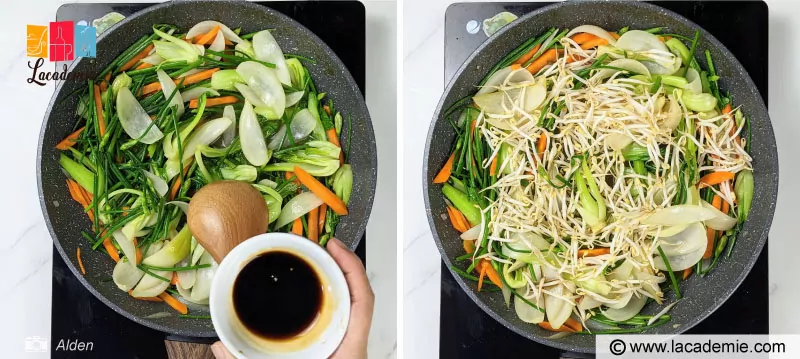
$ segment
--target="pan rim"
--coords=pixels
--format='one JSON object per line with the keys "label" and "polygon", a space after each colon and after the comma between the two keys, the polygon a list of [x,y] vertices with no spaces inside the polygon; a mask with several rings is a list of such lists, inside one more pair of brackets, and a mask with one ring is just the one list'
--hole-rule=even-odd
{"label": "pan rim", "polygon": [[[429,170],[429,157],[436,124],[440,119],[448,96],[454,89],[457,81],[465,71],[469,71],[471,63],[483,54],[484,50],[508,32],[535,17],[565,7],[577,7],[589,3],[598,3],[590,0],[575,0],[562,2],[545,6],[524,15],[507,26],[502,28],[479,46],[460,66],[448,83],[438,103],[428,130],[422,168],[423,195],[428,224],[440,255],[450,273],[464,292],[488,315],[505,327],[519,335],[542,344],[565,350],[594,353],[595,347],[585,347],[546,338],[516,325],[506,320],[479,298],[474,290],[452,269],[454,262],[447,254],[437,231],[431,207],[430,194],[431,183],[427,177]],[[702,39],[708,42],[711,47],[718,49],[732,60],[733,66],[741,71],[744,81],[758,95],[756,101],[759,108],[757,112],[765,113],[765,128],[774,140],[774,131],[763,99],[748,73],[734,55],[715,37],[699,25],[674,11],[650,3],[613,0],[601,2],[615,6],[628,6],[632,8],[642,8],[652,12],[662,12],[671,18],[692,28],[700,30]],[[692,328],[718,309],[739,287],[750,272],[761,253],[766,242],[774,214],[778,188],[777,179],[772,193],[767,193],[766,197],[772,199],[764,212],[767,225],[762,228],[753,230],[752,235],[757,241],[757,253],[753,253],[744,264],[744,276],[739,277],[721,293],[722,301],[717,301],[699,316],[675,329],[674,334],[680,334]],[[777,146],[772,146],[771,150],[774,154],[766,166],[774,168],[776,176],[778,172]]]}
{"label": "pan rim", "polygon": [[[347,91],[358,95],[358,112],[363,113],[369,141],[368,142],[372,148],[366,161],[370,164],[368,187],[369,193],[364,204],[366,216],[357,224],[356,237],[350,247],[355,250],[365,233],[374,202],[377,180],[377,150],[375,146],[374,128],[365,99],[348,69],[332,49],[314,33],[302,24],[290,17],[270,7],[241,0],[228,0],[229,5],[237,6],[239,11],[248,10],[266,13],[296,28],[321,48],[322,52],[326,53],[335,68],[341,69],[341,75],[348,86]],[[42,123],[37,144],[36,171],[39,202],[44,220],[53,243],[60,255],[76,278],[92,295],[114,311],[138,324],[169,334],[202,338],[216,337],[215,330],[177,329],[156,323],[150,319],[137,316],[121,307],[101,293],[83,276],[79,269],[70,259],[70,254],[66,252],[58,238],[47,210],[42,178],[42,161],[45,132],[54,107],[65,82],[60,82],[54,90]],[[100,44],[105,38],[126,25],[151,12],[184,4],[220,3],[216,0],[174,0],[152,5],[127,17],[98,36],[96,43]],[[78,58],[69,66],[67,71],[72,71],[84,61],[95,60],[90,58]]]}

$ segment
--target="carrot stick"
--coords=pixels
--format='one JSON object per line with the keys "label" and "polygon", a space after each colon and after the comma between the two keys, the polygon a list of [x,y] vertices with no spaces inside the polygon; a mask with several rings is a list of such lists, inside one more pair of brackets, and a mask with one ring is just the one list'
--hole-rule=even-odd
{"label": "carrot stick", "polygon": [[294,168],[294,172],[300,182],[318,197],[339,215],[347,215],[348,211],[345,203],[328,188],[300,167],[295,165]]}
{"label": "carrot stick", "polygon": [[83,205],[80,192],[79,191],[76,187],[77,183],[71,179],[67,179],[66,181],[71,198],[80,204]]}
{"label": "carrot stick", "polygon": [[179,279],[177,275],[177,272],[173,272],[172,278],[171,279],[170,284],[175,285],[179,284]]}
{"label": "carrot stick", "polygon": [[101,136],[105,135],[106,127],[106,123],[103,114],[103,108],[100,94],[100,90],[99,86],[95,84],[93,87],[94,91],[94,99],[97,112],[97,116],[99,127],[99,131]]}
{"label": "carrot stick", "polygon": [[470,254],[474,253],[475,248],[474,247],[474,241],[472,240],[463,240],[462,243],[463,247],[466,253]]}
{"label": "carrot stick", "polygon": [[[140,300],[154,302],[163,302],[163,300],[161,298],[157,297],[134,297],[135,299]],[[129,290],[128,293],[129,295],[133,296],[132,294],[132,290]]]}
{"label": "carrot stick", "polygon": [[535,53],[539,50],[541,45],[540,44],[536,45],[536,46],[516,60],[514,63],[520,65],[524,64],[532,58]]}
{"label": "carrot stick", "polygon": [[611,253],[610,252],[610,248],[602,247],[603,248],[586,249],[582,249],[578,251],[578,257],[590,257],[602,255]]}
{"label": "carrot stick", "polygon": [[220,29],[220,28],[219,24],[207,33],[201,36],[196,42],[196,44],[203,45],[205,45],[211,42],[216,36]]}
{"label": "carrot stick", "polygon": [[309,212],[307,221],[308,225],[308,239],[309,239],[315,242],[319,242],[319,234],[318,225],[313,225],[319,222],[319,207],[314,209]]}
{"label": "carrot stick", "polygon": [[443,167],[433,180],[433,184],[445,183],[449,178],[451,174],[452,167],[454,159],[455,151],[448,159]]}
{"label": "carrot stick", "polygon": [[119,262],[120,259],[119,254],[117,250],[113,245],[110,239],[108,238],[107,238],[103,240],[103,245],[106,250],[110,256],[115,262]]}
{"label": "carrot stick", "polygon": [[86,275],[86,271],[82,261],[81,254],[81,250],[79,246],[76,251],[76,255],[78,264],[82,274],[85,275]]}
{"label": "carrot stick", "polygon": [[581,323],[574,319],[570,317],[569,317],[564,324],[568,327],[572,329],[576,332],[581,332],[583,328],[582,327]]}
{"label": "carrot stick", "polygon": [[142,254],[140,249],[138,246],[138,242],[136,238],[133,238],[133,243],[136,249],[135,259],[136,261],[136,265],[140,264],[142,259]]}
{"label": "carrot stick", "polygon": [[188,314],[188,309],[186,305],[180,302],[166,292],[161,293],[157,296],[162,299],[162,300],[182,314]]}
{"label": "carrot stick", "polygon": [[594,40],[598,38],[597,36],[589,33],[579,33],[572,36],[571,39],[580,45],[589,41],[590,41]]}
{"label": "carrot stick", "polygon": [[[714,249],[714,242],[716,235],[716,230],[709,228],[707,230],[707,247],[702,258],[706,259],[711,257],[713,253]],[[715,195],[712,201],[712,206],[720,210],[723,202],[721,196]]]}
{"label": "carrot stick", "polygon": [[[214,68],[203,71],[182,78],[174,79],[172,80],[176,85],[182,82],[182,85],[185,86],[199,82],[208,79],[216,72],[220,70],[220,68]],[[161,90],[161,86],[159,82],[153,82],[142,87],[140,94],[145,95]]]}
{"label": "carrot stick", "polygon": [[[214,106],[230,104],[236,103],[240,100],[235,96],[221,96],[223,97],[208,98],[206,101],[206,107],[210,107]],[[192,99],[189,104],[189,108],[198,108],[199,104],[199,99]]]}
{"label": "carrot stick", "polygon": [[[181,177],[177,177],[170,191],[170,200],[174,200],[181,186]],[[183,172],[184,177],[187,173],[190,166],[188,163],[184,168]]]}
{"label": "carrot stick", "polygon": [[700,180],[699,188],[704,188],[704,187],[716,185],[729,180],[733,180],[735,176],[732,172],[724,171],[716,171],[703,176]]}
{"label": "carrot stick", "polygon": [[[341,148],[341,145],[337,134],[335,128],[330,129],[326,131],[328,141],[337,146]],[[343,154],[340,150],[339,156],[340,164],[344,164],[344,159]]]}
{"label": "carrot stick", "polygon": [[551,324],[548,321],[544,321],[537,324],[544,329],[549,331],[556,332],[575,332],[575,330],[566,325],[563,325],[557,329],[553,328]]}
{"label": "carrot stick", "polygon": [[148,68],[153,67],[153,65],[149,63],[143,62],[134,69],[139,70]]}
{"label": "carrot stick", "polygon": [[622,36],[620,35],[616,32],[610,32],[610,33],[614,39],[618,39]]}
{"label": "carrot stick", "polygon": [[463,229],[464,233],[472,227],[471,225],[461,211],[454,207],[453,206],[453,211],[454,215],[460,224]]}
{"label": "carrot stick", "polygon": [[531,63],[527,68],[528,71],[533,74],[537,72],[547,65],[551,63],[556,61],[558,53],[555,49],[550,49],[542,54],[542,55]]}
{"label": "carrot stick", "polygon": [[581,43],[581,48],[585,50],[586,50],[603,45],[607,45],[608,41],[606,39],[600,38],[599,37],[593,40],[589,41],[588,41],[582,44]]}
{"label": "carrot stick", "polygon": [[298,218],[294,220],[291,232],[297,235],[302,236],[303,234],[303,230],[302,219]]}
{"label": "carrot stick", "polygon": [[324,111],[325,111],[327,115],[330,115],[330,107],[328,105],[324,105],[322,106]]}
{"label": "carrot stick", "polygon": [[101,91],[105,91],[110,83],[111,77],[111,72],[109,71],[104,77],[103,81],[100,82],[100,87]]}
{"label": "carrot stick", "polygon": [[691,275],[693,272],[693,267],[690,267],[683,270],[683,274],[682,276],[683,280],[687,280]]}
{"label": "carrot stick", "polygon": [[492,283],[499,287],[503,287],[502,281],[498,273],[491,264],[488,260],[484,259],[483,261],[482,259],[482,264],[486,269],[486,275],[488,276]]}
{"label": "carrot stick", "polygon": [[480,274],[478,282],[478,292],[480,292],[482,288],[483,284],[484,277],[486,276],[486,272],[487,270],[485,266],[481,265]]}
{"label": "carrot stick", "polygon": [[498,158],[498,156],[495,156],[492,160],[489,171],[490,176],[494,176],[496,173]]}
{"label": "carrot stick", "polygon": [[61,150],[66,150],[70,148],[76,143],[77,139],[82,131],[85,129],[85,125],[69,135],[61,141],[56,145],[56,149]]}
{"label": "carrot stick", "polygon": [[447,207],[448,216],[454,228],[461,233],[465,232],[466,231],[463,226],[454,212],[454,208],[450,206]]}
{"label": "carrot stick", "polygon": [[324,228],[326,219],[326,215],[328,207],[327,204],[323,203],[320,207],[319,210],[318,231],[318,233],[322,233],[322,232]]}
{"label": "carrot stick", "polygon": [[126,71],[133,67],[135,65],[142,59],[148,56],[149,52],[153,49],[154,45],[151,43],[139,53],[121,67],[120,67],[119,71]]}
{"label": "carrot stick", "polygon": [[542,160],[544,153],[546,149],[547,141],[547,136],[545,132],[542,132],[539,137],[538,141],[537,142],[537,153],[540,160]]}

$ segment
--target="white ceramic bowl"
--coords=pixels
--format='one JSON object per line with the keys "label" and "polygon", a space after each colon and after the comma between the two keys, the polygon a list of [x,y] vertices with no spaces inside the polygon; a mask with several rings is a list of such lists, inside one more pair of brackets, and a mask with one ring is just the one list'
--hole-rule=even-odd
{"label": "white ceramic bowl", "polygon": [[[257,359],[290,358],[327,358],[334,352],[344,337],[349,320],[350,310],[350,299],[349,290],[342,271],[326,250],[317,244],[297,235],[285,233],[268,233],[253,237],[236,246],[223,260],[217,270],[212,285],[209,305],[213,324],[220,339],[237,358]],[[318,274],[323,285],[324,298],[320,316],[306,332],[290,340],[277,342],[265,340],[250,333],[239,320],[233,307],[233,285],[238,273],[251,260],[260,254],[275,250],[286,251],[303,258]],[[277,312],[282,308],[274,308]]]}

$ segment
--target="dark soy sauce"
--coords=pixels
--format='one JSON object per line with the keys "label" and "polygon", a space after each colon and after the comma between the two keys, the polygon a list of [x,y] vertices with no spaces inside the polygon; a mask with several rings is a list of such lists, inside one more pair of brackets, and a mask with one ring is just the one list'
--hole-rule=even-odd
{"label": "dark soy sauce", "polygon": [[318,275],[305,260],[291,253],[283,251],[271,251],[262,254],[250,261],[241,271],[235,280],[233,291],[233,303],[237,316],[248,330],[262,338],[274,340],[287,340],[300,334],[313,324],[319,314],[323,300],[322,286]]}

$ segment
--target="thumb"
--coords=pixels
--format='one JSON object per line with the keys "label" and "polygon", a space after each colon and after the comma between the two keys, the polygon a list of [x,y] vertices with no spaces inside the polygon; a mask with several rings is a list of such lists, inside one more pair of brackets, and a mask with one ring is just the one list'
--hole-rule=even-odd
{"label": "thumb", "polygon": [[211,345],[211,350],[213,354],[216,359],[235,359],[235,358],[226,348],[222,342],[219,341]]}

